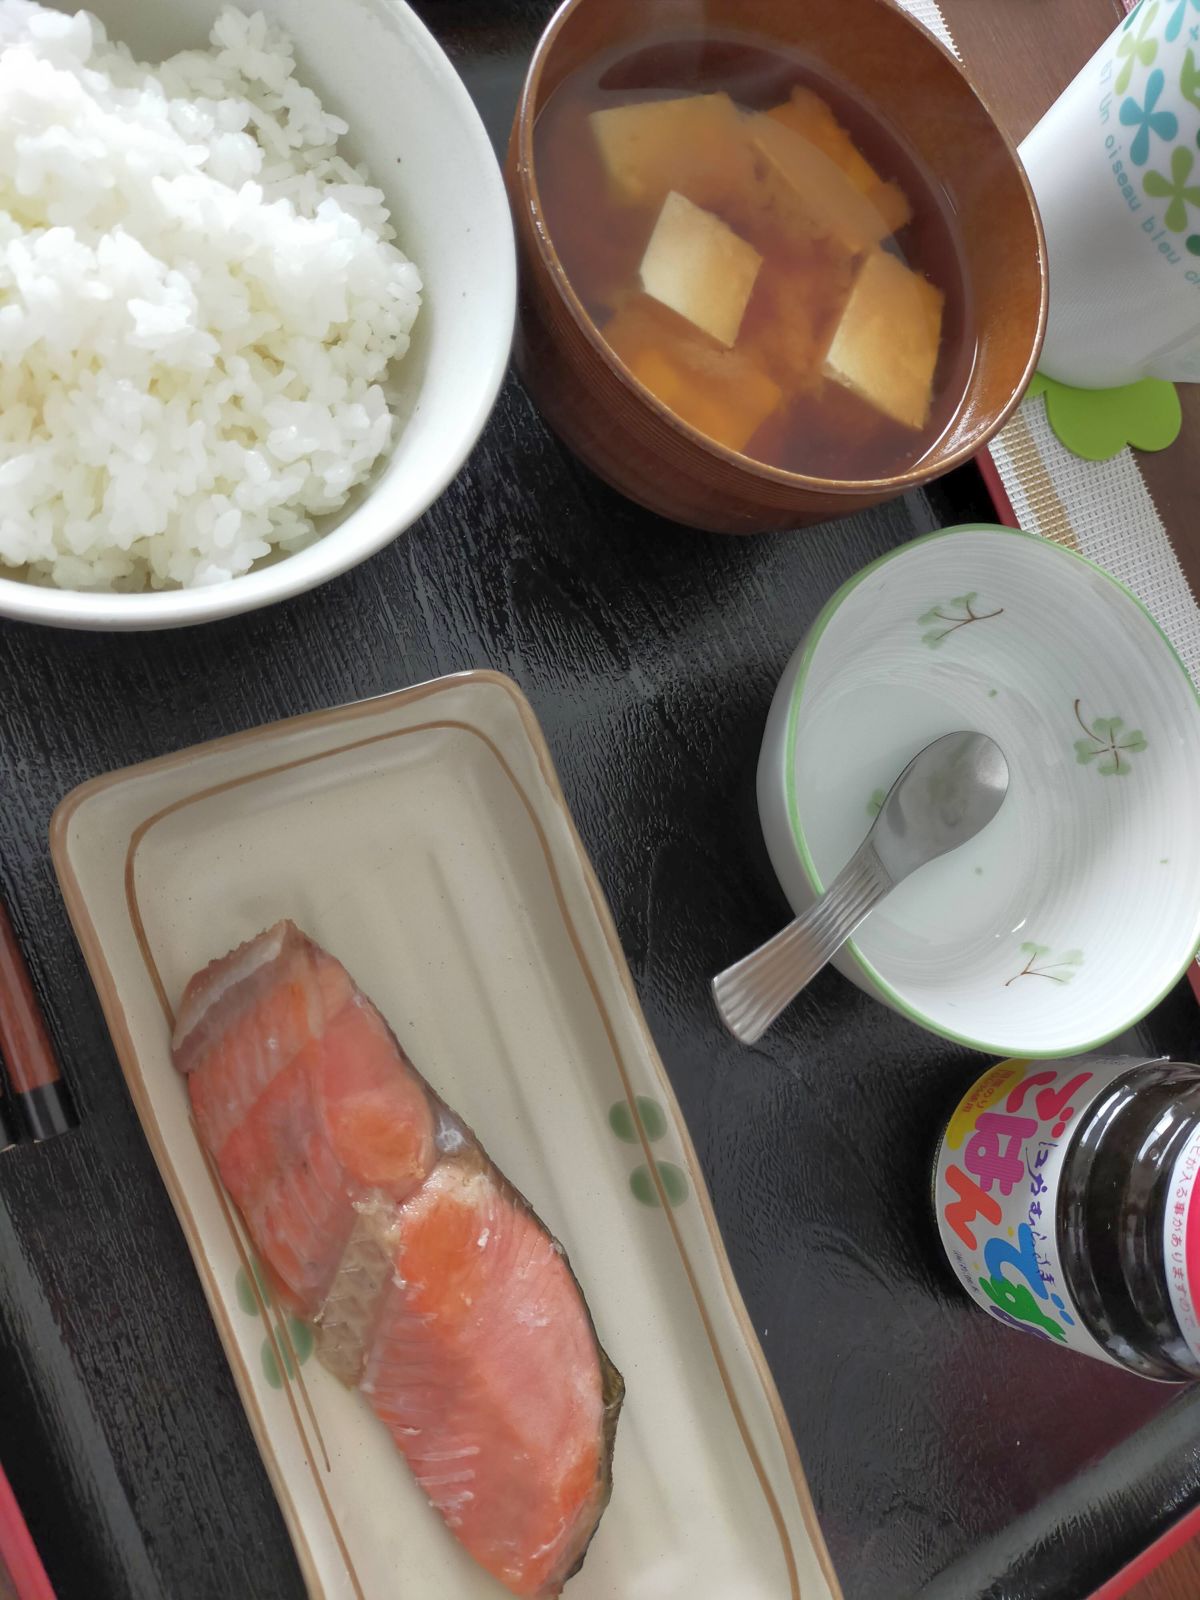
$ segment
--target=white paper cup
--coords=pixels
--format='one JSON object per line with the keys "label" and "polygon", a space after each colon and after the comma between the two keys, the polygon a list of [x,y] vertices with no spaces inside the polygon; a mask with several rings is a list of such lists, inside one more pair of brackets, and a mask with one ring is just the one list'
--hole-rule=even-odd
{"label": "white paper cup", "polygon": [[1046,229],[1049,276],[1049,316],[1040,369],[1055,379],[1081,387],[1109,387],[1151,376],[1183,381],[1200,380],[1200,0],[1141,0],[1019,146]]}

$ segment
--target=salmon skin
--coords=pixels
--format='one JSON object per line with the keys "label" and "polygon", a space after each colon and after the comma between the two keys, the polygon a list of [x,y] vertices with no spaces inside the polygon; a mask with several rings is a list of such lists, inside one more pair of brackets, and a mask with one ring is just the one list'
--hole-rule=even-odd
{"label": "salmon skin", "polygon": [[174,1062],[186,1079],[196,1126],[242,1216],[279,1302],[314,1324],[317,1355],[342,1382],[359,1390],[386,1427],[445,1524],[476,1560],[517,1596],[555,1596],[580,1565],[610,1495],[612,1448],[625,1385],[600,1345],[589,1312],[562,1248],[460,1120],[416,1071],[381,1016],[338,961],[285,920],[200,971],[185,987],[172,1044]]}

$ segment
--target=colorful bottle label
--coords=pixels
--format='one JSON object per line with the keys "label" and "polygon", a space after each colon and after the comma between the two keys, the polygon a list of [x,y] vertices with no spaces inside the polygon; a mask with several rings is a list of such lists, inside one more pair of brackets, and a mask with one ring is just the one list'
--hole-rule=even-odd
{"label": "colorful bottle label", "polygon": [[[935,1172],[935,1203],[940,1236],[955,1272],[970,1295],[997,1320],[1057,1344],[1119,1365],[1088,1331],[1064,1281],[1056,1222],[1060,1182],[1067,1154],[1084,1111],[1119,1077],[1141,1063],[1136,1059],[1083,1057],[1068,1061],[1033,1062],[1010,1060],[997,1064],[971,1087],[952,1115],[940,1147]],[[1198,1236],[1196,1284],[1200,1287],[1200,1240]]]}
{"label": "colorful bottle label", "polygon": [[1200,1359],[1200,1181],[1200,1130],[1198,1126],[1177,1159],[1168,1191],[1164,1223],[1164,1259],[1171,1302],[1181,1331],[1193,1355]]}

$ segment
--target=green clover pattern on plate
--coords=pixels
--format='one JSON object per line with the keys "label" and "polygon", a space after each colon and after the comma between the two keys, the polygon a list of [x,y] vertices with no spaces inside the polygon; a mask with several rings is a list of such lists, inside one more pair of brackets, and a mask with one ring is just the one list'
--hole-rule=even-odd
{"label": "green clover pattern on plate", "polygon": [[1081,765],[1090,765],[1094,760],[1098,763],[1096,770],[1103,776],[1129,776],[1133,769],[1132,757],[1144,751],[1148,743],[1141,729],[1126,729],[1123,719],[1117,716],[1096,717],[1090,725],[1085,721],[1081,709],[1081,700],[1074,701],[1074,715],[1086,737],[1075,741],[1076,762]]}
{"label": "green clover pattern on plate", "polygon": [[[659,1102],[648,1096],[639,1095],[636,1099],[637,1116],[647,1141],[656,1143],[667,1135],[669,1123],[666,1114]],[[676,1207],[688,1198],[689,1191],[687,1177],[680,1167],[666,1160],[655,1160],[654,1164],[662,1191],[671,1207]],[[627,1101],[621,1100],[611,1106],[608,1115],[609,1126],[618,1139],[627,1144],[638,1144],[640,1140],[633,1113]],[[642,1163],[632,1171],[629,1178],[630,1190],[639,1202],[649,1207],[661,1206],[659,1189],[648,1166]]]}
{"label": "green clover pattern on plate", "polygon": [[[264,1375],[271,1388],[282,1388],[281,1362],[288,1378],[295,1378],[297,1366],[301,1366],[311,1357],[314,1346],[314,1336],[310,1326],[290,1313],[277,1322],[274,1337],[264,1336],[260,1350],[260,1359]],[[258,1292],[243,1267],[239,1267],[235,1281],[236,1298],[241,1309],[249,1315],[261,1317],[260,1305],[270,1308],[273,1302],[260,1265],[253,1257],[251,1265]]]}

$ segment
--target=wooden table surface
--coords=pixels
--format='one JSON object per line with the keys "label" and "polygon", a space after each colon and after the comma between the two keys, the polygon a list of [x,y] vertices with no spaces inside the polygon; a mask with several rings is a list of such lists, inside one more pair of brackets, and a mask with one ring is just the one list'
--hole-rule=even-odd
{"label": "wooden table surface", "polygon": [[[693,1135],[739,1282],[780,1388],[848,1600],[1080,1600],[1200,1498],[1200,1403],[999,1327],[965,1300],[940,1261],[928,1205],[929,1159],[939,1120],[984,1061],[920,1031],[828,971],[753,1054],[721,1036],[707,1003],[706,977],[778,926],[786,911],[765,859],[754,814],[753,769],[767,707],[787,657],[827,597],[861,565],[930,527],[990,516],[975,469],[839,524],[745,542],[665,526],[606,490],[558,446],[511,375],[478,449],[450,490],[406,536],[336,583],[274,609],[197,630],[126,638],[0,627],[0,878],[83,1116],[76,1133],[0,1157],[0,1456],[63,1600],[302,1600],[301,1578],[178,1227],[143,1139],[54,883],[45,844],[49,814],[64,792],[92,775],[229,732],[471,666],[499,667],[519,680],[542,720],[574,814],[612,908],[641,999]],[[503,140],[527,58],[553,0],[423,0],[419,7],[458,64],[495,140]],[[968,54],[973,17],[1005,17],[1011,62],[980,61],[975,73],[1041,72],[1055,20],[1092,16],[1084,56],[1106,0],[960,0],[949,18]],[[1182,983],[1122,1046],[1185,1057],[1198,1046],[1196,1000]],[[1030,92],[1029,121],[1059,84]]]}
{"label": "wooden table surface", "polygon": [[1193,1544],[1186,1547],[1171,1558],[1156,1572],[1129,1592],[1128,1600],[1196,1600],[1200,1593],[1200,1545]]}

